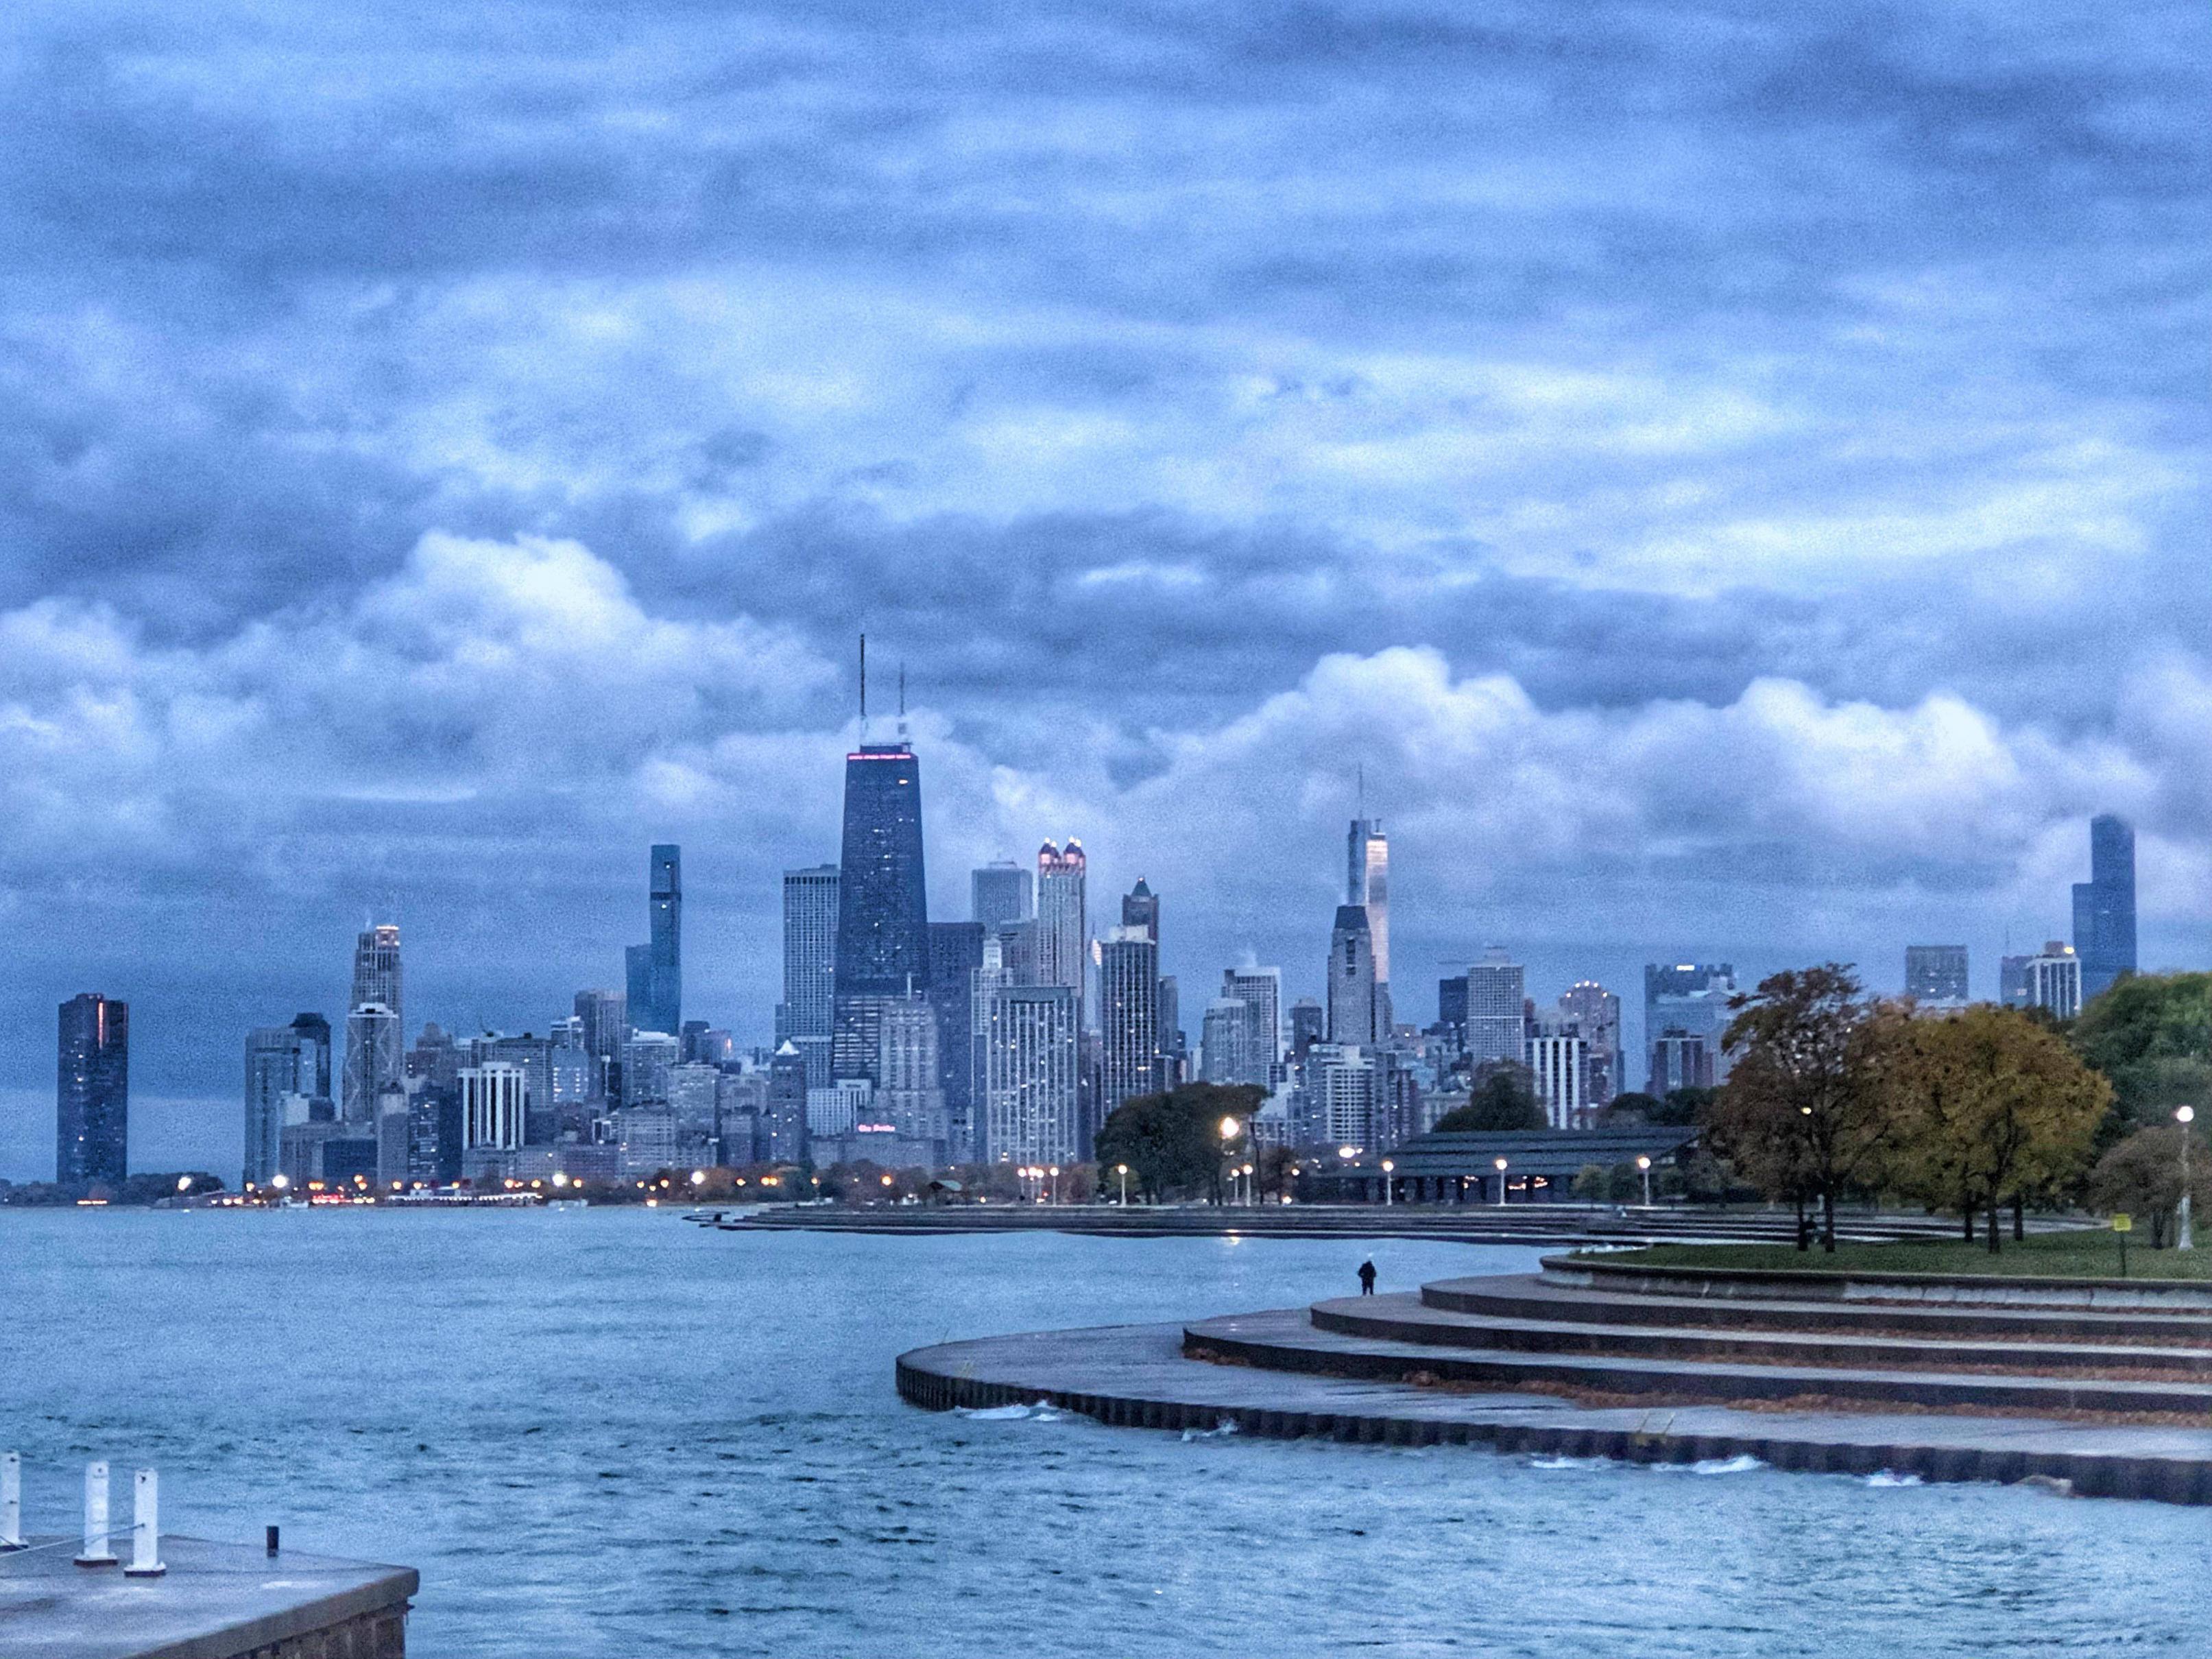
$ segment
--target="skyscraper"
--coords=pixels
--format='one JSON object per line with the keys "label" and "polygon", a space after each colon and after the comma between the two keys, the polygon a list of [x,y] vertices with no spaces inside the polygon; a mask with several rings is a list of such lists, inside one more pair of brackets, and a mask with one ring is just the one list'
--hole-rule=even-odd
{"label": "skyscraper", "polygon": [[1375,965],[1378,1038],[1388,1036],[1392,1021],[1390,994],[1390,939],[1389,892],[1389,848],[1381,823],[1362,816],[1352,820],[1347,839],[1347,866],[1346,903],[1363,907],[1367,914]]}
{"label": "skyscraper", "polygon": [[1723,1037],[1732,1017],[1728,1005],[1736,988],[1731,963],[1647,964],[1644,970],[1644,1043],[1650,1060],[1647,1091],[1662,1096],[1671,1087],[1686,1086],[1684,1078],[1701,1079],[1695,1086],[1714,1086],[1726,1080],[1730,1067]]}
{"label": "skyscraper", "polygon": [[1272,1087],[1273,1067],[1281,1057],[1281,978],[1279,968],[1224,969],[1220,994],[1244,1001],[1250,1013],[1243,1028],[1245,1046],[1233,1062],[1233,1076],[1226,1080]]}
{"label": "skyscraper", "polygon": [[1594,1111],[1606,1108],[1622,1087],[1621,1008],[1620,998],[1595,981],[1578,981],[1559,999],[1559,1010],[1585,1040],[1588,1073],[1586,1089],[1588,1107]]}
{"label": "skyscraper", "polygon": [[1077,1157],[1080,993],[1071,987],[994,985],[978,995],[982,1037],[986,1158],[996,1163],[1033,1164],[1070,1163]]}
{"label": "skyscraper", "polygon": [[1524,1064],[1528,1066],[1534,1097],[1545,1111],[1547,1127],[1559,1131],[1590,1127],[1589,1042],[1577,1018],[1563,1006],[1540,1011],[1524,1042]]}
{"label": "skyscraper", "polygon": [[120,1184],[128,1173],[128,1004],[86,992],[58,1006],[56,1182],[65,1188],[81,1188],[94,1183]]}
{"label": "skyscraper", "polygon": [[679,1035],[682,1019],[680,847],[671,844],[654,844],[649,853],[649,939],[645,944],[629,947],[625,954],[629,1016],[635,1029]]}
{"label": "skyscraper", "polygon": [[988,928],[1033,919],[1034,898],[1031,872],[1015,862],[1002,860],[971,872],[971,918]]}
{"label": "skyscraper", "polygon": [[975,1118],[974,1002],[977,972],[983,964],[987,928],[981,922],[930,922],[928,934],[931,957],[929,1000],[937,1014],[940,1085],[944,1098],[947,1160],[955,1163],[973,1161],[979,1129]]}
{"label": "skyscraper", "polygon": [[1488,946],[1482,961],[1470,965],[1467,975],[1465,1051],[1474,1066],[1499,1061],[1525,1063],[1524,1047],[1527,1019],[1524,968],[1510,961],[1504,946]]}
{"label": "skyscraper", "polygon": [[810,1088],[829,1084],[834,1022],[840,878],[838,866],[828,864],[784,872],[782,881],[783,921],[783,999],[775,1010],[775,1040],[778,1047],[788,1040],[808,1064]]}
{"label": "skyscraper", "polygon": [[328,1101],[331,1084],[331,1030],[327,1020],[313,1013],[301,1013],[289,1026],[253,1029],[246,1038],[245,1062],[245,1122],[243,1181],[258,1185],[270,1182],[281,1168],[282,1131],[285,1122],[287,1098]]}
{"label": "skyscraper", "polygon": [[[380,1092],[404,1082],[403,987],[400,929],[394,924],[374,925],[357,935],[346,1025],[347,1038],[341,1084],[341,1115],[356,1125],[373,1125]],[[379,1011],[379,1017],[356,1018],[368,1008]]]}
{"label": "skyscraper", "polygon": [[2085,1000],[2085,973],[2078,952],[2062,940],[2047,941],[2039,956],[2004,958],[2005,976],[2004,1000],[2009,1006],[2045,1009],[2059,1020],[2070,1019],[2079,1013]]}
{"label": "skyscraper", "polygon": [[1085,949],[1087,941],[1086,859],[1079,842],[1071,838],[1064,851],[1048,840],[1038,853],[1036,896],[1037,915],[1036,978],[1040,984],[1066,986],[1077,991],[1079,1007],[1085,984]]}
{"label": "skyscraper", "polygon": [[878,1058],[872,1075],[876,1080],[873,1105],[879,1120],[891,1122],[902,1139],[931,1146],[933,1163],[942,1159],[949,1134],[939,1045],[939,1012],[927,997],[919,995],[881,998],[878,1006]]}
{"label": "skyscraper", "polygon": [[1291,1006],[1286,1018],[1291,1055],[1301,1060],[1313,1043],[1325,1040],[1327,1027],[1326,1010],[1319,1001],[1310,997],[1302,997]]}
{"label": "skyscraper", "polygon": [[780,1047],[770,1061],[767,1107],[762,1128],[762,1155],[770,1162],[799,1162],[809,1153],[806,1110],[808,1089],[805,1060],[793,1044],[787,1042]]}
{"label": "skyscraper", "polygon": [[2074,954],[2080,963],[2081,998],[2084,1002],[2105,991],[2121,974],[2135,972],[2137,965],[2135,834],[2131,824],[2112,814],[2100,814],[2091,820],[2091,879],[2072,887]]}
{"label": "skyscraper", "polygon": [[1211,1084],[1231,1085],[1247,1080],[1241,1075],[1251,1047],[1252,1006],[1243,1000],[1224,994],[1211,1002],[1204,1014],[1201,1035],[1200,1079]]}
{"label": "skyscraper", "polygon": [[1363,906],[1349,904],[1338,907],[1333,928],[1328,976],[1328,1037],[1332,1043],[1351,1046],[1371,1045],[1376,1039],[1377,1004],[1372,941],[1366,912]]}
{"label": "skyscraper", "polygon": [[832,1073],[838,1078],[875,1078],[880,1053],[879,1001],[925,992],[928,987],[929,954],[919,767],[912,747],[902,739],[889,744],[862,744],[847,757],[834,985]]}
{"label": "skyscraper", "polygon": [[574,1016],[579,1021],[581,1046],[592,1060],[589,1074],[590,1097],[601,1102],[618,1093],[621,1050],[630,1029],[626,994],[607,990],[583,990],[576,993],[573,1001]]}
{"label": "skyscraper", "polygon": [[1967,946],[1962,945],[1909,945],[1905,950],[1905,992],[1907,996],[1925,1007],[1963,1007],[1970,1000]]}
{"label": "skyscraper", "polygon": [[1099,994],[1102,1048],[1097,1111],[1100,1123],[1126,1100],[1160,1091],[1157,904],[1142,880],[1123,903],[1124,924],[1114,929],[1101,948]]}

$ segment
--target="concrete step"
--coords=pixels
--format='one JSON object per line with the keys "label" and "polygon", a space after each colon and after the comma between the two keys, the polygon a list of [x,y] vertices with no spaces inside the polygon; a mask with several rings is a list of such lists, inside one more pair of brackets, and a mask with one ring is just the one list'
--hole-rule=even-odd
{"label": "concrete step", "polygon": [[1529,1353],[1572,1353],[1863,1370],[1986,1370],[2148,1380],[2212,1382],[2212,1348],[2048,1342],[2027,1339],[1978,1341],[1937,1331],[1916,1338],[1807,1330],[1761,1332],[1568,1320],[1553,1316],[1524,1320],[1450,1311],[1427,1306],[1414,1294],[1332,1299],[1314,1304],[1310,1312],[1315,1328],[1350,1335],[1449,1349],[1493,1349]]}
{"label": "concrete step", "polygon": [[1246,1327],[1239,1316],[1186,1326],[1186,1355],[1279,1370],[1401,1382],[1419,1379],[1489,1389],[1570,1389],[1671,1401],[1833,1401],[2001,1410],[2033,1414],[2101,1413],[2185,1415],[2199,1421],[2212,1414],[2212,1385],[1993,1376],[1915,1370],[1747,1364],[1572,1354],[1531,1354],[1498,1350],[1457,1350],[1347,1335],[1312,1328],[1285,1337],[1278,1325]]}
{"label": "concrete step", "polygon": [[1644,1327],[1691,1326],[1706,1329],[1881,1334],[1929,1337],[1942,1332],[1968,1341],[2020,1338],[2124,1345],[2142,1340],[2212,1346],[2212,1316],[2194,1314],[2076,1309],[1735,1297],[1711,1298],[1568,1286],[1532,1274],[1445,1279],[1425,1285],[1419,1294],[1422,1304],[1435,1310],[1504,1319],[1549,1320]]}

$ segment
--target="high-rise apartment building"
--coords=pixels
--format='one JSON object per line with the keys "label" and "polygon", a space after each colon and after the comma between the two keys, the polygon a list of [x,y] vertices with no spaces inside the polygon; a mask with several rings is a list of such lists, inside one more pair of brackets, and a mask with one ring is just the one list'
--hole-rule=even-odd
{"label": "high-rise apartment building", "polygon": [[1079,1148],[1080,992],[1066,985],[993,985],[979,994],[986,1158],[992,1162],[1025,1164],[1073,1162]]}
{"label": "high-rise apartment building", "polygon": [[1036,977],[1038,984],[1064,986],[1078,992],[1079,1012],[1085,987],[1088,934],[1086,890],[1086,858],[1079,842],[1071,838],[1063,850],[1048,840],[1037,855]]}
{"label": "high-rise apartment building", "polygon": [[806,1062],[793,1043],[786,1042],[780,1047],[770,1060],[767,1104],[761,1128],[762,1156],[769,1162],[793,1163],[803,1161],[808,1154],[807,1104],[808,1089]]}
{"label": "high-rise apartment building", "polygon": [[65,1188],[121,1184],[128,1172],[128,1004],[87,992],[58,1005],[56,1182]]}
{"label": "high-rise apartment building", "polygon": [[2083,964],[2073,947],[2060,940],[2047,941],[2039,955],[2004,958],[2004,1000],[2009,1006],[2045,1009],[2059,1020],[2070,1019],[2079,1013],[2085,1000]]}
{"label": "high-rise apartment building", "polygon": [[267,1184],[282,1168],[282,1131],[287,1120],[288,1100],[329,1100],[331,1084],[331,1030],[326,1018],[304,1012],[288,1026],[254,1029],[246,1036],[245,1063],[245,1122],[243,1182]]}
{"label": "high-rise apartment building", "polygon": [[1467,975],[1465,1051],[1474,1066],[1494,1062],[1523,1063],[1527,1016],[1524,967],[1510,961],[1504,946],[1488,946],[1481,962],[1470,965]]}
{"label": "high-rise apartment building", "polygon": [[1200,1063],[1200,1081],[1228,1085],[1245,1081],[1243,1073],[1253,1045],[1251,1033],[1253,1010],[1244,1000],[1224,994],[1209,1004],[1203,1018]]}
{"label": "high-rise apartment building", "polygon": [[902,739],[890,744],[862,744],[847,756],[838,895],[838,925],[834,977],[832,1072],[836,1078],[875,1078],[881,1049],[880,1002],[927,993],[929,951],[919,764],[911,745]]}
{"label": "high-rise apartment building", "polygon": [[1157,907],[1143,881],[1129,898],[1143,901],[1133,906],[1125,900],[1124,913],[1146,919],[1116,927],[1101,946],[1099,986],[1101,1054],[1097,1114],[1100,1123],[1127,1099],[1160,1091],[1159,991]]}
{"label": "high-rise apartment building", "polygon": [[1379,1064],[1383,1057],[1364,1045],[1315,1044],[1306,1060],[1308,1087],[1313,1097],[1315,1125],[1326,1144],[1368,1151],[1376,1150],[1388,1139],[1386,1080]]}
{"label": "high-rise apartment building", "polygon": [[1250,1013],[1243,1028],[1243,1047],[1232,1061],[1233,1076],[1224,1080],[1269,1087],[1274,1083],[1274,1068],[1281,1058],[1281,975],[1279,968],[1224,969],[1220,995],[1245,1002]]}
{"label": "high-rise apartment building", "polygon": [[606,990],[577,991],[573,1000],[574,1015],[579,1024],[581,1046],[590,1059],[590,1098],[602,1102],[618,1093],[621,1048],[630,1030],[626,994]]}
{"label": "high-rise apartment building", "polygon": [[385,1090],[404,1080],[403,987],[400,929],[394,924],[374,925],[358,934],[354,957],[340,1096],[341,1115],[347,1122],[362,1126],[373,1125],[379,1097]]}
{"label": "high-rise apartment building", "polygon": [[[1730,1062],[1723,1039],[1733,1015],[1728,1005],[1736,988],[1731,963],[1680,963],[1669,965],[1647,964],[1644,970],[1644,1040],[1649,1057],[1647,1091],[1662,1097],[1673,1086],[1717,1086],[1727,1079]],[[1682,1082],[1684,1077],[1704,1079],[1694,1083]]]}
{"label": "high-rise apartment building", "polygon": [[971,920],[988,928],[1032,920],[1035,915],[1032,872],[1020,865],[1009,860],[1000,860],[971,872]]}
{"label": "high-rise apartment building", "polygon": [[1438,1027],[1455,1049],[1464,1050],[1468,1001],[1468,981],[1465,974],[1438,980]]}
{"label": "high-rise apartment building", "polygon": [[1390,941],[1388,842],[1381,822],[1361,817],[1352,819],[1347,836],[1347,864],[1346,904],[1362,907],[1366,912],[1374,960],[1377,1007],[1376,1032],[1378,1040],[1389,1036],[1392,1021],[1390,995]]}
{"label": "high-rise apartment building", "polygon": [[1563,1008],[1540,1011],[1525,1040],[1524,1055],[1535,1098],[1545,1111],[1547,1127],[1557,1131],[1590,1128],[1594,1109],[1589,1098],[1589,1043],[1577,1020]]}
{"label": "high-rise apartment building", "polygon": [[1300,1058],[1315,1043],[1327,1039],[1327,1012],[1321,1002],[1310,997],[1301,997],[1291,1006],[1286,1021],[1291,1054]]}
{"label": "high-rise apartment building", "polygon": [[679,1035],[682,1023],[681,914],[680,847],[657,843],[649,849],[649,939],[645,944],[629,947],[626,953],[628,1014],[635,1029]]}
{"label": "high-rise apartment building", "polygon": [[1370,927],[1364,907],[1349,904],[1338,907],[1334,921],[1327,982],[1328,1042],[1338,1045],[1364,1046],[1377,1041],[1375,963]]}
{"label": "high-rise apartment building", "polygon": [[873,1105],[879,1120],[891,1122],[902,1139],[933,1147],[933,1161],[941,1160],[950,1132],[941,1066],[939,1009],[925,996],[917,996],[883,999],[879,1004],[878,1032],[879,1053],[873,1075],[875,1081]]}
{"label": "high-rise apartment building", "polygon": [[1967,946],[1960,945],[1908,945],[1905,951],[1905,994],[1926,1009],[1963,1007],[1970,1001]]}
{"label": "high-rise apartment building", "polygon": [[810,1086],[824,1086],[830,1079],[836,988],[840,877],[838,866],[826,864],[783,872],[783,999],[775,1010],[775,1039],[778,1047],[788,1040],[809,1065]]}
{"label": "high-rise apartment building", "polygon": [[2100,814],[2091,820],[2091,879],[2072,888],[2074,953],[2080,964],[2081,999],[2084,1002],[2100,994],[2123,974],[2135,972],[2137,965],[2135,833],[2131,824],[2112,814]]}

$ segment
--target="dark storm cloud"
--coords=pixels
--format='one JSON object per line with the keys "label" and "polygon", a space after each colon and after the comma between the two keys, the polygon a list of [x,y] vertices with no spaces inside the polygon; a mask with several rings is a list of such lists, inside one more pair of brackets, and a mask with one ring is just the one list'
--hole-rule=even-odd
{"label": "dark storm cloud", "polygon": [[[2036,926],[2073,875],[2082,812],[2117,804],[2143,819],[2148,934],[2201,945],[2212,905],[2206,693],[2207,35],[2201,8],[1344,4],[197,6],[49,0],[0,24],[0,903],[21,950],[9,1010],[82,988],[46,981],[180,951],[253,962],[251,993],[331,968],[363,906],[407,908],[430,982],[520,984],[482,965],[526,915],[550,994],[610,973],[638,843],[680,832],[723,919],[698,981],[743,1031],[765,1024],[775,869],[829,846],[853,633],[910,664],[945,894],[965,860],[1081,832],[1109,878],[1169,884],[1188,973],[1250,945],[1296,966],[1328,887],[1345,775],[1364,756],[1436,950],[1508,939],[1876,939],[1936,917],[1961,938]],[[179,1066],[229,1084],[233,1032]]]}

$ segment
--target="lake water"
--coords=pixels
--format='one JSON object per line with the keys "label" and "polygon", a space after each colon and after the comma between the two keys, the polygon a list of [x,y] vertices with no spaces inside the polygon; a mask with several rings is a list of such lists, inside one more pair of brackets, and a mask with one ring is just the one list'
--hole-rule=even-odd
{"label": "lake water", "polygon": [[[914,1411],[895,1396],[891,1359],[902,1349],[957,1336],[1291,1305],[1347,1290],[1363,1250],[1341,1242],[738,1235],[693,1229],[667,1212],[0,1213],[0,1444],[25,1453],[27,1524],[43,1532],[73,1528],[83,1460],[159,1465],[170,1529],[251,1540],[276,1521],[289,1547],[421,1568],[410,1650],[431,1659],[653,1654],[1095,1656],[1437,1654],[1691,1656],[2212,1653],[2208,1512],[1987,1487],[1887,1486],[1843,1477],[1567,1466],[1469,1449],[1386,1449],[1113,1431],[1075,1417],[981,1419]],[[1447,1274],[1528,1267],[1530,1250],[1383,1242],[1374,1247],[1386,1290]]]}

